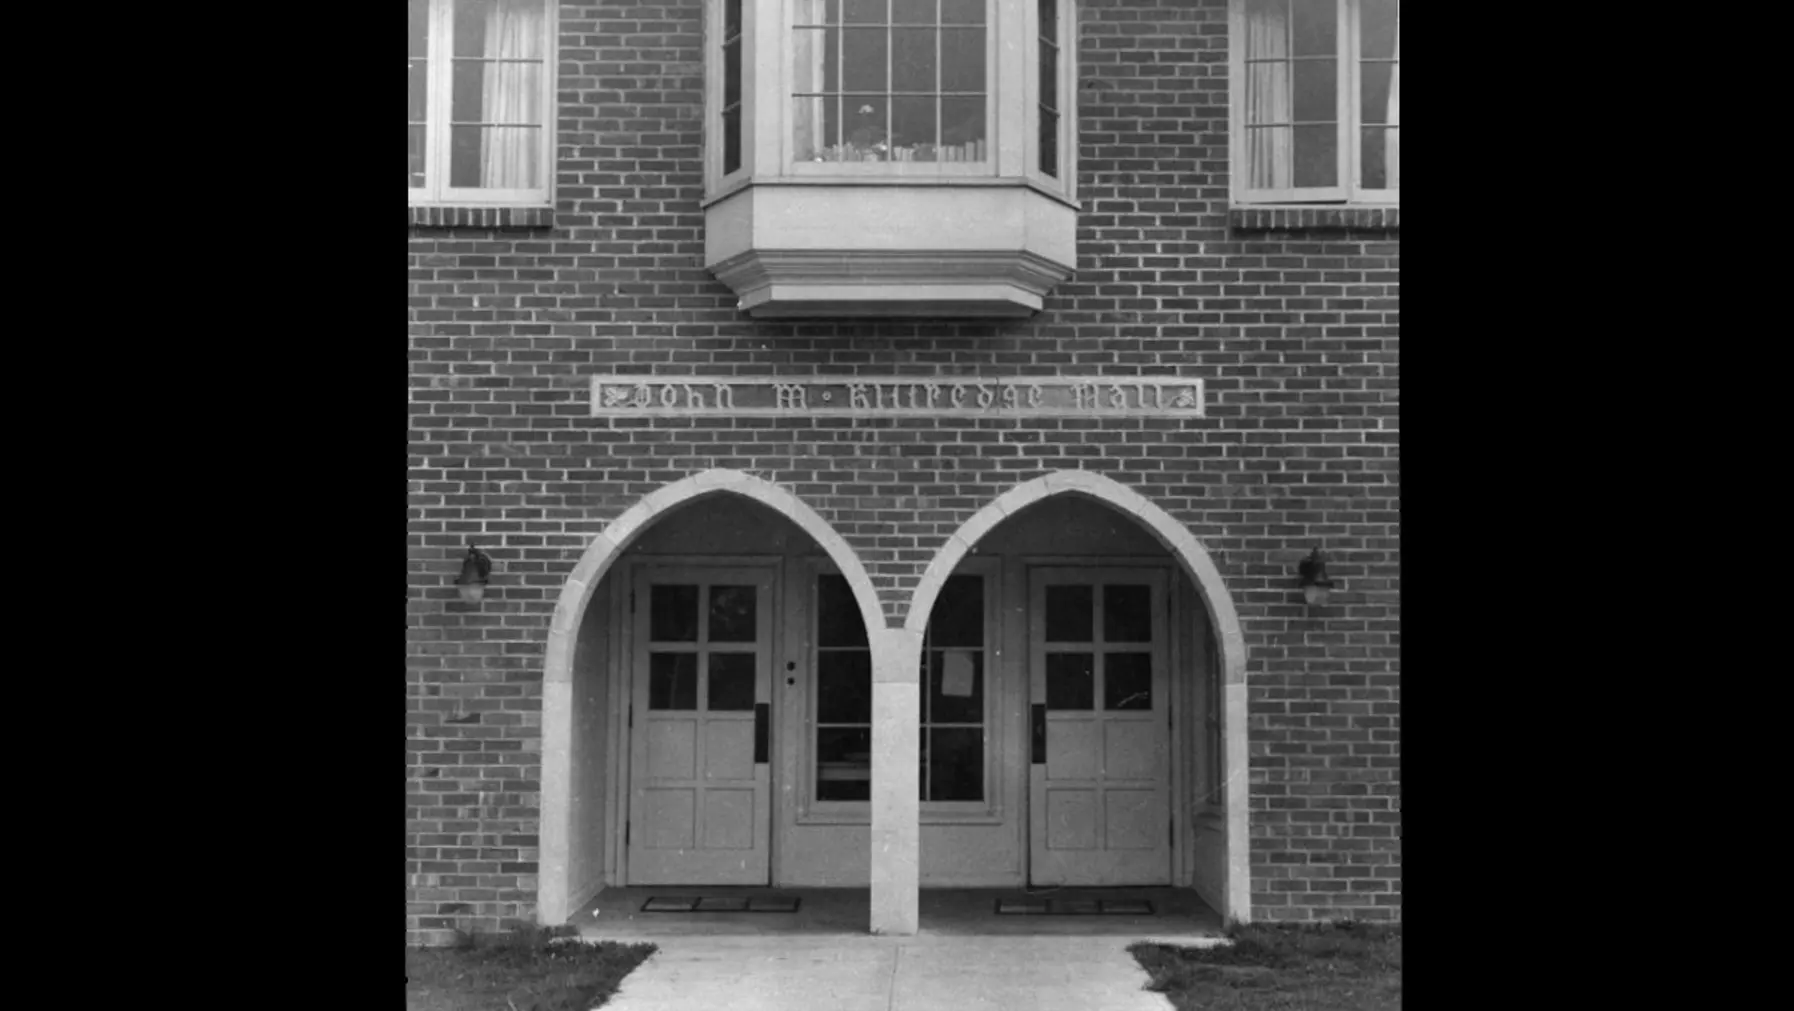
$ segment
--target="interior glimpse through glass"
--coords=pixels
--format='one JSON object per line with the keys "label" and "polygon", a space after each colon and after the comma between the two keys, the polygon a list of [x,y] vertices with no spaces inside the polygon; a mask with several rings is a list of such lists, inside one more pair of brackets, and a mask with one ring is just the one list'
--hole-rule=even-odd
{"label": "interior glimpse through glass", "polygon": [[987,160],[987,42],[984,0],[794,0],[793,52],[794,152],[799,162],[983,162]]}

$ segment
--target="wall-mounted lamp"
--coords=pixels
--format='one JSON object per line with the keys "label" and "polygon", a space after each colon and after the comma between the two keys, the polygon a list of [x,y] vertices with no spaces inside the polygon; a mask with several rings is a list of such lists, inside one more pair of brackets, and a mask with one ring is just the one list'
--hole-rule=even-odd
{"label": "wall-mounted lamp", "polygon": [[1299,565],[1300,581],[1306,603],[1312,607],[1324,606],[1327,602],[1330,590],[1335,586],[1334,582],[1328,577],[1323,556],[1317,546]]}
{"label": "wall-mounted lamp", "polygon": [[459,576],[456,580],[462,600],[468,603],[478,603],[483,597],[491,566],[490,558],[470,544]]}

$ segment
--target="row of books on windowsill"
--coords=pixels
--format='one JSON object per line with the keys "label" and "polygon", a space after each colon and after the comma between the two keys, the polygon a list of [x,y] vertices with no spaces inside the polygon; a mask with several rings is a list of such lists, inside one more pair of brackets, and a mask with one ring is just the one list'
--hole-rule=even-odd
{"label": "row of books on windowsill", "polygon": [[817,150],[810,159],[815,162],[872,162],[975,163],[985,161],[987,156],[987,142],[980,140],[958,145],[935,146],[931,144],[891,147],[882,144],[862,147],[850,144],[838,145]]}

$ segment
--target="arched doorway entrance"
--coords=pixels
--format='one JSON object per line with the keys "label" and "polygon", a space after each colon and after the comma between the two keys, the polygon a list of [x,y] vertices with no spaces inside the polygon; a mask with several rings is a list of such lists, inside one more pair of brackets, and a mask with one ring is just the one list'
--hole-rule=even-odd
{"label": "arched doorway entrance", "polygon": [[[537,919],[558,925],[606,886],[636,880],[731,880],[771,874],[775,763],[768,727],[777,717],[779,617],[792,572],[826,568],[838,581],[850,612],[869,628],[884,629],[876,594],[854,551],[816,513],[783,489],[746,473],[712,469],[650,493],[592,540],[563,588],[551,624],[544,665]],[[653,531],[682,517],[689,530],[662,540],[651,554],[634,560],[631,550],[656,539]]]}

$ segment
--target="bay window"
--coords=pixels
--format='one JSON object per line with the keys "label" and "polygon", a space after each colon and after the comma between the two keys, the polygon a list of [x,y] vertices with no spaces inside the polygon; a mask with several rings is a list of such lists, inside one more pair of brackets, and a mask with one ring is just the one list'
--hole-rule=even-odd
{"label": "bay window", "polygon": [[547,206],[552,174],[552,16],[547,0],[408,0],[408,199],[412,206],[442,205]]}
{"label": "bay window", "polygon": [[1232,37],[1234,114],[1233,172],[1236,201],[1245,204],[1395,204],[1399,202],[1399,0],[1235,0]]}
{"label": "bay window", "polygon": [[706,265],[741,297],[740,307],[755,316],[1025,316],[1039,309],[1046,292],[1069,275],[1075,260],[1075,24],[1073,0],[724,0],[711,5],[706,28]]}

